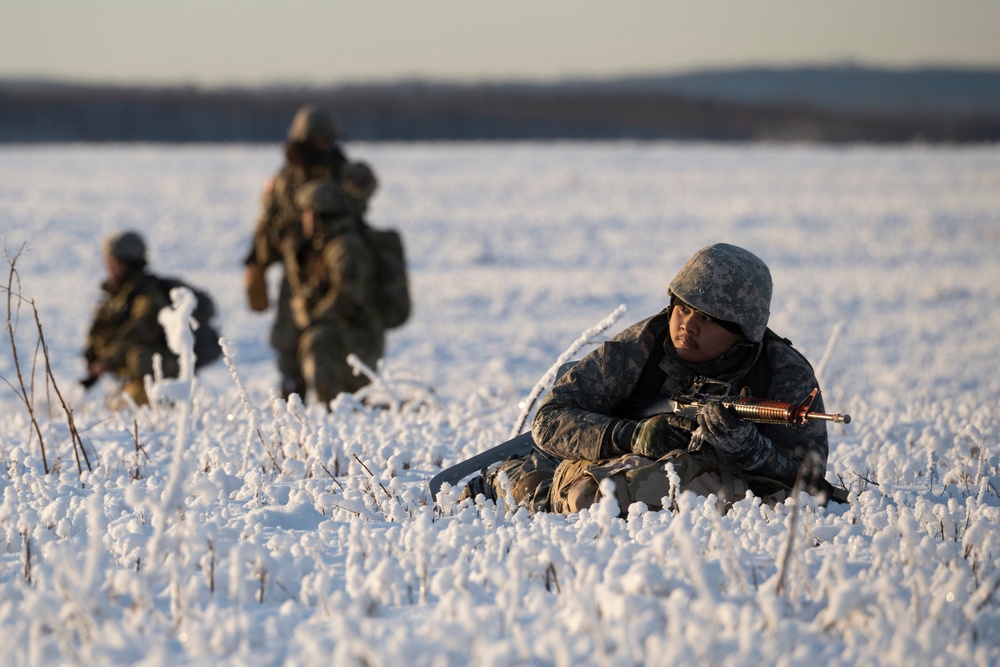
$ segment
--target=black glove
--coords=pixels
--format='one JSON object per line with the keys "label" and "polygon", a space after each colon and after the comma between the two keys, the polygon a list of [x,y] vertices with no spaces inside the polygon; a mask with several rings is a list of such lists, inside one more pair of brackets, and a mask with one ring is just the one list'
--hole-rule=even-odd
{"label": "black glove", "polygon": [[733,410],[718,403],[709,403],[698,414],[699,438],[735,460],[745,470],[751,471],[763,465],[773,446],[751,423],[738,417]]}
{"label": "black glove", "polygon": [[698,425],[691,420],[674,414],[669,413],[659,415],[640,421],[635,428],[632,435],[630,448],[632,452],[651,459],[658,459],[674,449],[686,449],[689,444],[692,432]]}

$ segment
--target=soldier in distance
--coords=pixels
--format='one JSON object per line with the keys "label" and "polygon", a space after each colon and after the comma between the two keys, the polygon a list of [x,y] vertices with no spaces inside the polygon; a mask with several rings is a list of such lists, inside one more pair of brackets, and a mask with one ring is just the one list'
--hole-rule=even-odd
{"label": "soldier in distance", "polygon": [[[296,193],[307,182],[326,178],[339,180],[347,160],[339,139],[339,133],[332,115],[324,108],[310,104],[300,108],[295,115],[289,128],[285,148],[285,162],[279,171],[268,183],[262,195],[261,213],[256,224],[251,241],[251,248],[245,260],[245,283],[249,305],[255,311],[267,311],[269,301],[264,271],[267,267],[282,261],[282,245],[286,237],[301,238],[300,223],[300,212],[296,203]],[[287,285],[283,280],[280,290],[287,291]]]}
{"label": "soldier in distance", "polygon": [[[97,307],[89,330],[84,354],[89,376],[83,382],[85,386],[91,386],[105,373],[111,374],[120,379],[123,393],[139,406],[148,402],[143,377],[153,374],[155,356],[160,355],[163,377],[177,377],[179,370],[178,358],[168,347],[165,333],[158,320],[160,310],[170,305],[170,298],[157,279],[147,269],[147,248],[142,236],[133,231],[125,231],[108,238],[103,246],[107,276],[101,287],[105,295]],[[119,401],[111,400],[112,407],[118,407]]]}
{"label": "soldier in distance", "polygon": [[373,369],[384,353],[385,329],[375,308],[372,293],[376,263],[374,254],[350,208],[348,198],[339,184],[330,178],[307,183],[295,196],[301,214],[301,238],[289,237],[282,242],[282,253],[288,286],[288,307],[279,306],[271,339],[277,353],[284,398],[297,392],[304,400],[311,391],[321,403],[327,404],[342,392],[353,392],[368,384],[368,378],[354,374],[346,359],[351,352]]}

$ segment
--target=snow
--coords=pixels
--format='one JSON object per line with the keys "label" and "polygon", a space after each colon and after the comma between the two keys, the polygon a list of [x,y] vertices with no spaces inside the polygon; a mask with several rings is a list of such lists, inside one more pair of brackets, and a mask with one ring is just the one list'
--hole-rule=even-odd
{"label": "snow", "polygon": [[[416,303],[412,320],[391,334],[372,394],[407,399],[376,411],[344,395],[331,408],[276,400],[277,377],[267,338],[271,316],[250,312],[243,296],[242,262],[264,183],[280,164],[279,146],[0,146],[0,224],[6,248],[1,294],[8,325],[0,341],[1,558],[0,601],[3,664],[653,665],[868,664],[990,665],[1000,661],[1000,261],[1000,148],[626,143],[350,144],[350,156],[371,162],[380,178],[371,221],[404,232]],[[425,483],[441,469],[508,439],[565,352],[612,319],[607,336],[663,307],[666,283],[695,250],[718,240],[745,246],[769,262],[776,282],[771,327],[794,342],[817,366],[828,410],[852,414],[851,425],[831,425],[828,478],[851,488],[851,504],[822,508],[807,496],[770,509],[748,497],[720,517],[710,501],[685,495],[676,514],[634,506],[623,521],[613,500],[574,517],[534,516],[496,504],[456,503],[458,489],[447,490],[435,508]],[[130,227],[146,234],[154,270],[208,289],[218,304],[228,357],[198,373],[153,388],[173,403],[115,413],[104,406],[109,380],[84,392],[81,348],[103,274],[100,246],[105,236]],[[183,341],[190,302],[182,291],[164,325]],[[46,355],[71,420],[45,374]],[[33,306],[45,336],[41,350]]]}

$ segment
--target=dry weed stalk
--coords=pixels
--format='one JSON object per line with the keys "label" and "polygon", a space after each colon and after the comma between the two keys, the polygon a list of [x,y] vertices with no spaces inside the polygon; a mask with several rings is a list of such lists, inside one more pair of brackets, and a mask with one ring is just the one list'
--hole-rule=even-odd
{"label": "dry weed stalk", "polygon": [[[66,416],[78,472],[82,475],[84,464],[89,472],[93,470],[74,419],[72,407],[68,405],[59,387],[52,369],[50,359],[38,310],[34,300],[25,298],[20,292],[20,277],[16,269],[16,262],[23,252],[24,245],[12,259],[4,250],[10,269],[7,286],[7,327],[15,367],[20,388],[17,394],[25,405],[35,431],[39,438],[44,471],[47,475],[50,471],[44,440],[37,417],[34,402],[34,381],[39,350],[44,358],[46,382],[46,394],[51,405],[50,389],[54,391]],[[17,312],[23,302],[31,306],[38,335],[32,362],[30,381],[26,387],[17,350],[15,319],[15,308],[13,304],[15,278],[18,286],[17,295]]]}
{"label": "dry weed stalk", "polygon": [[13,303],[15,277],[17,279],[18,289],[18,310],[21,302],[25,300],[20,293],[20,278],[16,268],[16,262],[25,249],[23,244],[13,258],[8,255],[5,242],[5,256],[10,267],[7,286],[7,326],[15,368],[19,385],[19,390],[15,387],[4,377],[4,381],[15,390],[27,409],[31,423],[39,439],[44,472],[48,475],[50,471],[47,459],[44,440],[35,411],[33,400],[33,390],[29,392],[26,386],[17,349],[14,320],[14,310]]}
{"label": "dry weed stalk", "polygon": [[137,480],[141,478],[141,473],[140,466],[141,460],[139,457],[140,452],[145,457],[147,461],[150,461],[149,457],[145,450],[140,443],[137,419],[133,418],[133,430],[132,435],[135,446],[135,467],[133,473],[133,479]]}
{"label": "dry weed stalk", "polygon": [[31,568],[31,536],[29,530],[26,529],[21,532],[25,547],[23,569],[23,577],[25,582],[32,583]]}
{"label": "dry weed stalk", "polygon": [[785,583],[794,544],[794,540],[799,518],[801,489],[804,485],[803,475],[805,464],[800,468],[792,492],[792,505],[788,522],[788,533],[778,572],[777,579],[776,593],[780,596],[785,592],[786,587]]}
{"label": "dry weed stalk", "polygon": [[88,471],[92,471],[92,467],[74,420],[72,407],[67,404],[58,386],[52,370],[47,345],[44,339],[43,328],[33,299],[29,302],[32,306],[39,337],[39,346],[42,351],[45,362],[45,366],[47,381],[47,386],[51,385],[58,398],[67,418],[69,430],[74,449],[74,454],[78,469],[78,473],[82,475],[81,454]]}
{"label": "dry weed stalk", "polygon": [[[387,490],[380,480],[378,480],[370,469],[360,458],[357,454],[352,455],[368,474],[371,480],[377,482],[379,486],[388,498],[392,499],[393,495]],[[375,494],[372,493],[373,499]]]}

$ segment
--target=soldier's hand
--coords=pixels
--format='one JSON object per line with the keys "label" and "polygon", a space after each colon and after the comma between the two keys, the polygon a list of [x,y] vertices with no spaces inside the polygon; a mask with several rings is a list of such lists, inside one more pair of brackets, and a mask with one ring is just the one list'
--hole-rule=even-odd
{"label": "soldier's hand", "polygon": [[701,439],[717,449],[734,457],[739,458],[754,446],[759,433],[750,422],[739,418],[731,408],[723,406],[719,403],[709,403],[698,413],[698,423]]}
{"label": "soldier's hand", "polygon": [[86,389],[93,387],[100,379],[101,375],[109,371],[108,365],[105,361],[96,359],[89,359],[87,365],[88,376],[80,380],[80,384]]}
{"label": "soldier's hand", "polygon": [[256,264],[248,264],[245,271],[245,285],[248,303],[251,309],[258,312],[267,311],[269,304],[264,268]]}
{"label": "soldier's hand", "polygon": [[703,408],[698,417],[698,430],[695,437],[713,446],[719,451],[727,455],[746,471],[754,471],[762,467],[774,453],[774,448],[770,440],[749,422],[741,419],[731,409],[716,403],[712,403]]}
{"label": "soldier's hand", "polygon": [[659,415],[640,421],[633,433],[631,443],[631,451],[642,456],[655,460],[676,449],[686,449],[690,441],[691,433],[698,425],[691,420],[672,413]]}

